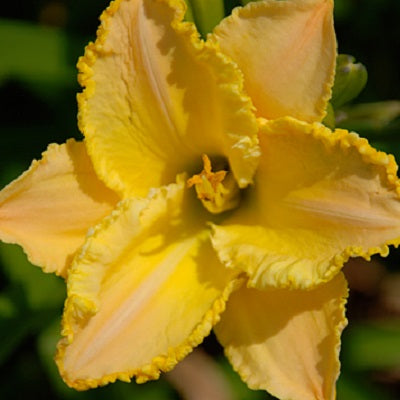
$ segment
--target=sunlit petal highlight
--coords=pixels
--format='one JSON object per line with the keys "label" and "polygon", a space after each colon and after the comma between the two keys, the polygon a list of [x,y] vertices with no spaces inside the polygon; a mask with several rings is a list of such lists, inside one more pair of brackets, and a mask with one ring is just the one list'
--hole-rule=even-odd
{"label": "sunlit petal highlight", "polygon": [[57,360],[62,376],[68,385],[80,390],[105,384],[120,379],[128,382],[133,375],[139,383],[158,378],[161,371],[168,371],[202,341],[219,319],[219,314],[224,310],[227,297],[235,285],[234,273],[228,273],[218,260],[210,244],[208,231],[199,222],[189,206],[185,181],[158,190],[145,200],[124,200],[112,215],[95,228],[73,265],[68,280],[68,296],[63,321],[63,340],[59,343]]}

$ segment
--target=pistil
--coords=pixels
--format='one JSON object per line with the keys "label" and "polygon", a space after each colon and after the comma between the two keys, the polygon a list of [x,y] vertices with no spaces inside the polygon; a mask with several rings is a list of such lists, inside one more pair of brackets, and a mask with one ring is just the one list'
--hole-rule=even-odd
{"label": "pistil", "polygon": [[239,188],[234,177],[230,171],[220,170],[213,173],[211,162],[208,156],[204,154],[202,157],[204,166],[202,172],[191,177],[187,182],[188,187],[194,186],[198,197],[206,209],[211,213],[216,214],[236,208],[238,206],[240,198]]}

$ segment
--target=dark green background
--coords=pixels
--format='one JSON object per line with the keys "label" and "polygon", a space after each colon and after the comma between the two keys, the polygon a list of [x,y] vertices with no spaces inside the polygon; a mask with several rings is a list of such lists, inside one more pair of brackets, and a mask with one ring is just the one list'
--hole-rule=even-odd
{"label": "dark green background", "polygon": [[[28,167],[33,158],[38,158],[50,142],[62,143],[69,137],[81,138],[76,125],[76,93],[79,89],[76,80],[75,64],[86,43],[94,39],[100,13],[109,2],[103,0],[39,1],[19,0],[2,4],[0,12],[0,186],[4,185]],[[171,399],[178,398],[172,387],[164,380],[144,385],[118,383],[99,390],[80,393],[68,389],[59,379],[52,360],[64,295],[64,285],[59,279],[42,273],[37,267],[31,267],[18,247],[1,244],[0,249],[0,399],[6,399],[144,399]],[[342,356],[343,366],[338,395],[339,400],[394,400],[400,397],[400,309],[388,309],[381,305],[384,292],[380,285],[375,291],[367,291],[357,286],[357,273],[367,277],[376,270],[361,264],[357,269],[349,306],[350,326],[344,335]],[[400,98],[400,65],[397,59],[400,48],[400,2],[396,0],[336,0],[336,25],[340,53],[350,53],[367,66],[370,81],[356,102],[374,102]],[[361,125],[360,134],[369,136],[376,146],[400,155],[399,118],[377,126]],[[220,365],[238,397],[232,400],[268,398],[263,392],[248,391],[227,364],[215,339],[210,337],[204,347]],[[395,251],[385,261],[377,259],[381,281],[398,278],[400,254]],[[226,1],[227,10],[234,5],[235,1]]]}

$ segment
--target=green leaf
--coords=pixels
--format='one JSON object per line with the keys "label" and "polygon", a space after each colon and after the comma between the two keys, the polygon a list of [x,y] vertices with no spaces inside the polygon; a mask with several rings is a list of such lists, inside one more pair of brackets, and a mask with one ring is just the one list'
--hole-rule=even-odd
{"label": "green leaf", "polygon": [[76,74],[74,66],[68,64],[67,52],[68,44],[67,38],[64,32],[59,29],[40,26],[19,21],[4,20],[0,19],[0,84],[8,79],[16,79],[32,85],[47,85],[45,84],[70,86],[75,84],[75,76]]}
{"label": "green leaf", "polygon": [[347,368],[354,370],[370,370],[385,369],[394,367],[398,368],[400,364],[400,321],[388,321],[379,323],[358,325],[352,327],[347,331],[346,338],[343,345],[343,350],[342,354]]}
{"label": "green leaf", "polygon": [[344,127],[347,129],[358,131],[365,131],[369,134],[373,133],[377,134],[380,132],[384,133],[387,127],[388,128],[390,124],[400,117],[400,101],[381,101],[383,102],[366,103],[344,108],[336,113],[336,121],[338,126]]}
{"label": "green leaf", "polygon": [[44,274],[39,268],[32,265],[28,262],[25,255],[19,246],[0,243],[0,259],[3,265],[3,272],[6,278],[6,288],[0,296],[0,363],[4,363],[12,352],[17,348],[25,337],[38,331],[43,326],[60,313],[65,295],[65,285],[60,278]]}
{"label": "green leaf", "polygon": [[30,310],[27,306],[23,288],[17,285],[8,288],[1,294],[0,301],[0,364],[1,366],[18,347],[23,339],[28,335],[37,333],[43,325],[47,325],[52,318],[57,314],[58,310],[53,309],[49,309],[34,311]]}
{"label": "green leaf", "polygon": [[341,375],[337,384],[337,396],[338,400],[394,400],[391,396],[387,394],[376,385],[371,384],[368,377],[351,375],[344,372]]}
{"label": "green leaf", "polygon": [[7,320],[13,318],[17,315],[18,311],[18,310],[16,305],[11,298],[7,293],[3,292],[4,293],[0,293],[0,320]]}
{"label": "green leaf", "polygon": [[0,243],[0,259],[4,266],[4,272],[9,281],[10,285],[20,285],[23,289],[28,307],[32,310],[47,309],[50,307],[60,309],[64,300],[66,291],[64,283],[62,279],[50,274],[45,274],[37,267],[32,265],[27,259],[20,246]]}
{"label": "green leaf", "polygon": [[203,37],[206,37],[207,33],[210,33],[213,29],[224,17],[224,4],[223,0],[185,0],[189,8],[192,12],[192,16],[195,23],[199,31]]}
{"label": "green leaf", "polygon": [[359,95],[359,94],[365,86],[367,82],[368,76],[366,68],[360,63],[355,63],[355,58],[349,55],[342,54],[337,57],[336,73],[334,85],[332,91],[331,103],[335,109],[347,103]]}

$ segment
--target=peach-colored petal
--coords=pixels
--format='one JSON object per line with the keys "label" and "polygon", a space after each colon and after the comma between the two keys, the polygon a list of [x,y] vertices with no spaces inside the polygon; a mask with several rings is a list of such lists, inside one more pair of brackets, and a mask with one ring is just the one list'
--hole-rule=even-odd
{"label": "peach-colored petal", "polygon": [[257,109],[258,115],[269,119],[290,116],[309,122],[323,120],[330,96],[334,78],[336,55],[336,42],[333,24],[333,0],[289,0],[285,1],[267,0],[265,1],[253,2],[242,8],[235,9],[230,17],[223,20],[215,29],[213,40],[220,42],[221,50],[235,61],[243,72],[245,79],[245,87]]}
{"label": "peach-colored petal", "polygon": [[335,400],[335,383],[339,374],[340,365],[339,361],[340,335],[347,322],[344,311],[345,300],[347,296],[347,286],[343,275],[339,274],[329,282],[311,291],[276,289],[260,291],[243,287],[232,295],[227,305],[226,311],[222,314],[220,323],[215,327],[215,331],[230,361],[243,380],[253,389],[263,389],[280,399],[303,400]]}
{"label": "peach-colored petal", "polygon": [[182,180],[153,192],[146,200],[124,200],[110,217],[105,218],[93,231],[79,256],[75,259],[68,276],[68,296],[63,321],[63,338],[59,345],[57,360],[62,376],[68,385],[80,390],[105,384],[120,379],[128,382],[134,375],[139,383],[158,378],[160,371],[168,371],[191,351],[193,347],[200,343],[219,319],[219,314],[224,310],[227,297],[235,285],[234,274],[226,270],[219,262],[210,244],[208,231],[191,207],[191,202],[196,201],[184,186],[186,181]]}
{"label": "peach-colored petal", "polygon": [[40,161],[34,161],[29,169],[0,192],[0,239],[5,242],[14,243],[21,245],[32,263],[42,266],[45,272],[54,272],[59,275],[65,276],[67,268],[75,252],[83,243],[89,227],[97,223],[112,210],[118,200],[117,195],[108,189],[96,176],[86,150],[84,143],[71,140],[62,145],[51,144]]}
{"label": "peach-colored petal", "polygon": [[262,153],[254,187],[249,190],[235,214],[219,226],[214,225],[213,244],[225,265],[247,272],[251,286],[262,288],[268,286],[302,288],[310,288],[328,280],[335,275],[349,257],[361,256],[367,259],[373,254],[388,255],[388,244],[400,244],[400,184],[396,175],[397,167],[393,157],[372,148],[365,139],[344,130],[331,131],[319,123],[309,124],[288,118],[266,122],[260,128],[260,142]]}

